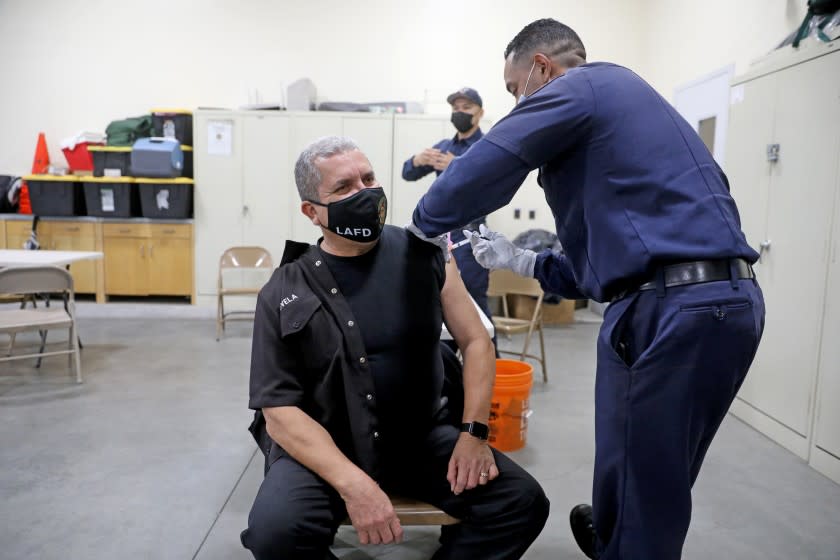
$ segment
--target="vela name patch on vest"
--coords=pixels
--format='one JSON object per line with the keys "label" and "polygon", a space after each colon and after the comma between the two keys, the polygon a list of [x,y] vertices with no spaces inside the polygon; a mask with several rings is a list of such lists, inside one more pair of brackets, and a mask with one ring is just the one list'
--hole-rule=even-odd
{"label": "vela name patch on vest", "polygon": [[281,310],[287,305],[300,298],[294,294],[293,294],[288,297],[283,298],[280,303],[280,308]]}

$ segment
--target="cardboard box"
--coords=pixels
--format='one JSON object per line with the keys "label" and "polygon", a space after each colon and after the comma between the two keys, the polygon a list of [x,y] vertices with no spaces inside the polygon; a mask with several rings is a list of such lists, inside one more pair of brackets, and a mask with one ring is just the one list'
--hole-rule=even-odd
{"label": "cardboard box", "polygon": [[[543,325],[570,324],[574,322],[574,315],[576,304],[576,300],[563,300],[555,304],[543,303],[542,307],[543,311]],[[532,297],[520,295],[508,295],[508,309],[512,317],[528,320],[532,317],[537,299]]]}

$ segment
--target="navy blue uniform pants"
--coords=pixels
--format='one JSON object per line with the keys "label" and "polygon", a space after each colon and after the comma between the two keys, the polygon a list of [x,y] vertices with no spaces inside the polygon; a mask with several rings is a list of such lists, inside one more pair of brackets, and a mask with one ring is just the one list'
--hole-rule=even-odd
{"label": "navy blue uniform pants", "polygon": [[[501,474],[494,481],[456,496],[451,492],[446,477],[448,462],[459,434],[458,428],[442,424],[433,429],[424,440],[414,441],[412,447],[388,453],[383,470],[385,475],[379,483],[387,492],[427,502],[462,520],[460,524],[447,527],[433,560],[462,560],[472,558],[487,560],[518,559],[538,536],[548,517],[549,503],[541,487],[529,474],[504,455],[494,450],[495,460]],[[242,544],[251,551],[257,560],[324,560],[340,522],[347,516],[343,501],[334,489],[312,472],[286,454],[272,464],[259,490],[249,516],[248,528],[242,533]]]}
{"label": "navy blue uniform pants", "polygon": [[709,445],[742,383],[754,356],[764,327],[764,305],[761,291],[754,280],[725,281],[638,292],[612,303],[607,309],[597,345],[596,402],[596,450],[593,495],[593,516],[601,560],[679,560],[691,517],[691,491]]}

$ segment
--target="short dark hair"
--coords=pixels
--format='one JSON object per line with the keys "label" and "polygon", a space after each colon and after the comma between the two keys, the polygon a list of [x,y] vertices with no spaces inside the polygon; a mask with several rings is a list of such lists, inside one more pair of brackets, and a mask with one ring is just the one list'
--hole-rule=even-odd
{"label": "short dark hair", "polygon": [[505,50],[504,55],[505,61],[513,53],[513,62],[518,62],[530,56],[539,51],[553,59],[557,59],[568,67],[573,67],[586,62],[586,51],[581,39],[573,29],[551,18],[537,20],[525,26],[510,42]]}

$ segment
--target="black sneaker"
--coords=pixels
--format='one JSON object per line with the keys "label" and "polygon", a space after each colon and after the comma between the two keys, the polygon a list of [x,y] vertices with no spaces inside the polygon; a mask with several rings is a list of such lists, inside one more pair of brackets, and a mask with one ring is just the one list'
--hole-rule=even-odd
{"label": "black sneaker", "polygon": [[575,540],[583,553],[589,558],[594,560],[597,559],[595,547],[596,537],[593,522],[592,507],[587,504],[581,504],[574,507],[570,513],[570,525]]}

